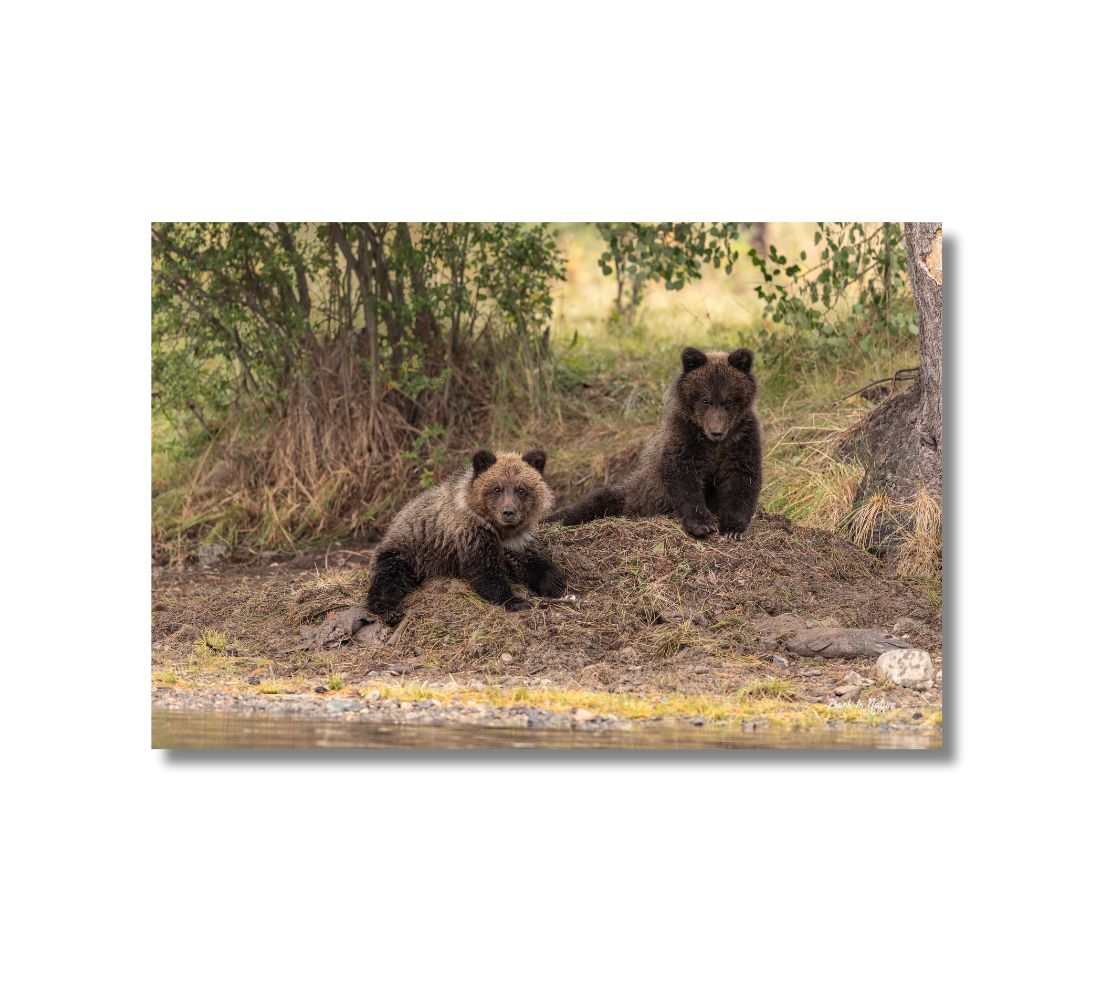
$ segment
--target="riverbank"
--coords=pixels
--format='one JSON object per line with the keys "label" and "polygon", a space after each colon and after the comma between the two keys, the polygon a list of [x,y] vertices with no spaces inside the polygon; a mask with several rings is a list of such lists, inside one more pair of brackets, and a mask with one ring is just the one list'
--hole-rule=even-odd
{"label": "riverbank", "polygon": [[[534,599],[531,611],[514,614],[483,604],[461,581],[434,580],[410,599],[405,620],[394,630],[352,619],[367,584],[370,546],[339,548],[269,563],[153,569],[153,707],[178,711],[256,713],[375,720],[389,725],[437,724],[568,729],[637,726],[669,719],[700,725],[752,726],[801,731],[838,727],[941,727],[940,608],[923,586],[889,574],[878,560],[842,537],[763,512],[744,541],[696,542],[666,518],[605,520],[574,528],[546,527],[543,539],[569,580],[569,594],[558,600]],[[818,635],[887,636],[887,642],[929,651],[935,672],[925,689],[901,687],[875,674],[875,650],[854,656],[831,656],[844,645],[805,644]]]}

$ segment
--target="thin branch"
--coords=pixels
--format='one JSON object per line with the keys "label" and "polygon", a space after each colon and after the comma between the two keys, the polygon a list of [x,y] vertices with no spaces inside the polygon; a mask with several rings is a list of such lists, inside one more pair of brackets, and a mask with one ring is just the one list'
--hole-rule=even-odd
{"label": "thin branch", "polygon": [[912,380],[917,377],[919,368],[910,368],[900,369],[892,376],[873,381],[834,401],[833,405],[837,405],[847,399],[877,385],[889,382],[893,384],[902,381],[907,381]]}

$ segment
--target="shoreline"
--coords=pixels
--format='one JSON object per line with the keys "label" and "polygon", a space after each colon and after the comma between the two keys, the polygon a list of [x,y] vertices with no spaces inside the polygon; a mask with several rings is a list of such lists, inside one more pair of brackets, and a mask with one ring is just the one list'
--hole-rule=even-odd
{"label": "shoreline", "polygon": [[657,714],[657,702],[648,699],[621,703],[619,713],[580,706],[615,707],[594,692],[551,692],[577,704],[568,709],[507,701],[518,693],[495,691],[495,701],[476,691],[451,692],[392,688],[332,695],[285,694],[261,695],[212,690],[185,690],[158,687],[152,691],[152,711],[202,714],[219,713],[242,717],[267,716],[415,726],[467,726],[476,728],[545,729],[592,732],[608,729],[623,732],[668,725],[758,731],[767,729],[806,732],[840,729],[887,732],[941,732],[942,722],[940,707],[916,712],[908,708],[882,711],[855,703],[828,706],[780,705],[764,700],[737,706],[736,714],[722,717],[715,713]]}

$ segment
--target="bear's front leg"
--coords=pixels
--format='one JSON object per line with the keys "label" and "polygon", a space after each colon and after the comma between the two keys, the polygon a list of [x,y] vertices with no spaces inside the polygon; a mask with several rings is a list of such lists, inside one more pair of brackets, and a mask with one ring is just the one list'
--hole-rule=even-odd
{"label": "bear's front leg", "polygon": [[718,530],[719,523],[705,501],[702,479],[698,471],[671,453],[667,451],[661,463],[661,476],[676,512],[680,515],[685,531],[696,538],[704,538]]}
{"label": "bear's front leg", "polygon": [[509,556],[509,562],[512,575],[536,593],[545,597],[561,597],[565,591],[565,580],[560,570],[539,550],[532,548],[524,552]]}
{"label": "bear's front leg", "polygon": [[714,485],[714,509],[718,518],[720,533],[732,539],[741,539],[747,530],[756,510],[761,484],[760,446],[756,435],[748,435],[744,449],[721,471]]}
{"label": "bear's front leg", "polygon": [[518,597],[513,593],[506,575],[504,555],[497,539],[486,538],[475,545],[464,555],[463,575],[478,595],[488,602],[502,606],[511,611],[527,610],[531,605],[527,600]]}
{"label": "bear's front leg", "polygon": [[385,624],[395,626],[404,617],[400,606],[406,596],[422,582],[420,575],[402,553],[393,548],[379,553],[376,559],[373,575],[367,598],[367,606],[370,611],[378,615]]}
{"label": "bear's front leg", "polygon": [[750,496],[746,483],[740,477],[731,477],[725,492],[719,491],[713,505],[719,524],[719,533],[732,539],[740,539],[747,531],[755,509],[755,503]]}

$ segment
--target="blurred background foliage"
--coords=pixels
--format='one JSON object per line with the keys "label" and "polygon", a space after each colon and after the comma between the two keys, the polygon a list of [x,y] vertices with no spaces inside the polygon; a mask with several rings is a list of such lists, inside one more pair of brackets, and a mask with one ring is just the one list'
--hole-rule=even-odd
{"label": "blurred background foliage", "polygon": [[372,531],[385,523],[398,504],[477,446],[547,448],[550,478],[561,497],[622,470],[657,420],[663,393],[684,344],[719,350],[747,345],[756,351],[767,452],[764,504],[804,522],[837,529],[849,514],[857,471],[833,458],[835,439],[885,391],[844,395],[916,362],[916,319],[908,286],[901,223],[616,223],[582,224],[444,223],[157,223],[152,226],[153,545],[158,560],[185,558],[200,542],[216,540],[251,553]]}

